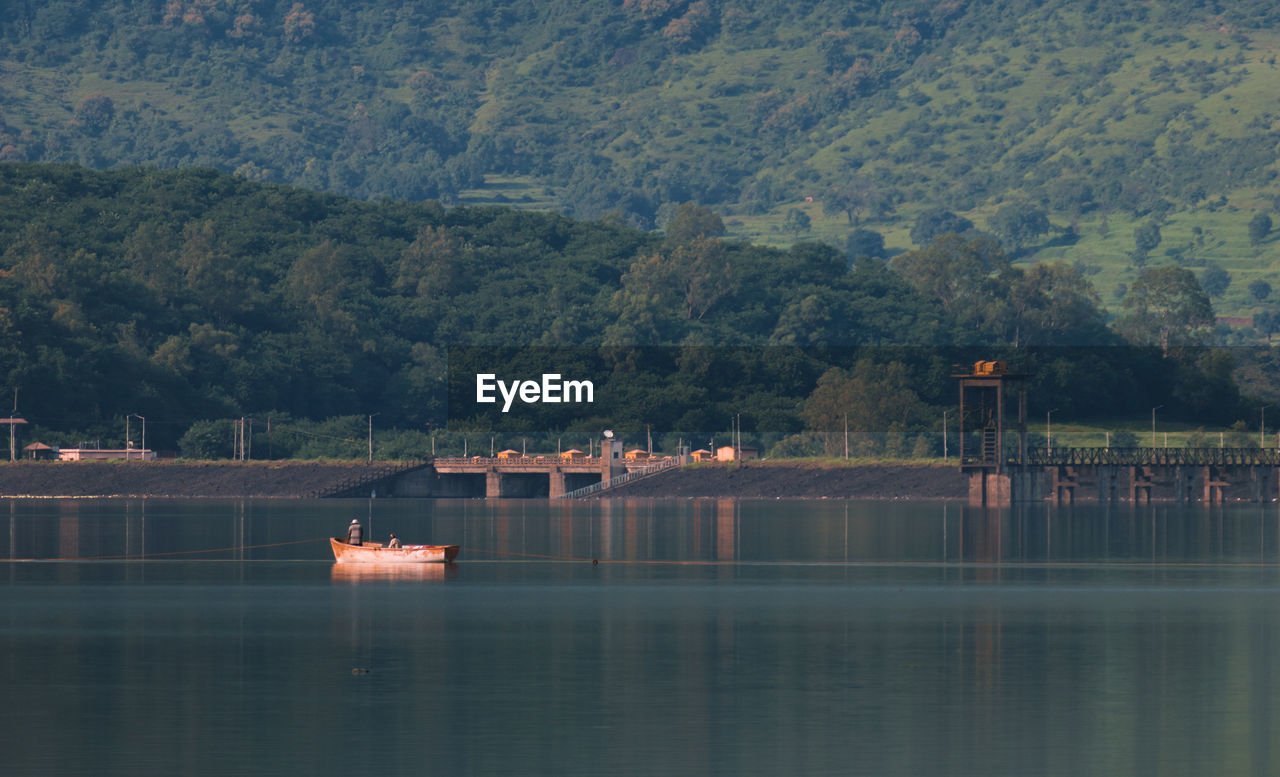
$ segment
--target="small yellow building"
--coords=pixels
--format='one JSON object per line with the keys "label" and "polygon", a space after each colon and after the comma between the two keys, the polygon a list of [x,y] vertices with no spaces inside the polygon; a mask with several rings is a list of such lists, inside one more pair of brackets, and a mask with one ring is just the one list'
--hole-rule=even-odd
{"label": "small yellow building", "polygon": [[732,461],[739,460],[738,456],[739,452],[741,460],[759,459],[759,449],[753,446],[742,445],[735,448],[735,446],[722,446],[717,448],[715,457],[717,461]]}

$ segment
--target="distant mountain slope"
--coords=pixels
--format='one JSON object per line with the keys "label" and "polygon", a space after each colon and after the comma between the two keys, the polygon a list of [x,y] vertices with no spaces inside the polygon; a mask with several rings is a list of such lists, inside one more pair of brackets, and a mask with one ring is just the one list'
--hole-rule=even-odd
{"label": "distant mountain slope", "polygon": [[213,166],[255,180],[287,182],[369,198],[454,199],[463,195],[557,209],[586,218],[619,211],[640,226],[662,225],[676,202],[695,201],[716,207],[736,235],[770,243],[814,236],[841,245],[854,226],[872,226],[893,250],[912,247],[908,231],[925,208],[962,212],[983,229],[1006,202],[1044,209],[1056,230],[1018,246],[1028,257],[1069,259],[1092,267],[1109,303],[1131,282],[1135,229],[1149,220],[1165,228],[1154,259],[1202,268],[1217,261],[1237,278],[1218,305],[1225,312],[1254,313],[1259,301],[1245,294],[1248,281],[1271,279],[1275,247],[1247,239],[1250,217],[1275,209],[1280,110],[1275,101],[1278,6],[1259,0],[1225,4],[1184,0],[1154,4],[1087,2],[837,2],[741,0],[609,0],[605,2],[383,2],[200,0],[149,2],[53,0],[17,4],[0,22],[0,160],[72,161],[102,168],[122,164]]}

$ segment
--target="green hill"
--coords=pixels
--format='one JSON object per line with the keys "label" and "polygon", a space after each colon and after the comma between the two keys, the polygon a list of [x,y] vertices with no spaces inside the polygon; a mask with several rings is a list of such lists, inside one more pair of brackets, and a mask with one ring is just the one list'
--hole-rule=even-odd
{"label": "green hill", "polygon": [[[44,442],[72,445],[84,440],[120,438],[132,416],[145,417],[151,445],[226,456],[234,418],[252,417],[257,450],[362,453],[373,425],[417,431],[394,450],[411,457],[430,449],[423,433],[445,425],[518,434],[571,432],[580,435],[603,428],[707,440],[735,417],[769,446],[789,435],[784,451],[813,454],[845,423],[876,436],[877,451],[936,448],[940,411],[955,402],[951,364],[1010,357],[1032,374],[1032,412],[1054,409],[1062,420],[1131,418],[1161,405],[1163,418],[1196,427],[1231,424],[1274,402],[1277,364],[1269,349],[1206,350],[1187,346],[1211,341],[1212,310],[1193,276],[1175,267],[1150,269],[1129,295],[1140,301],[1109,327],[1086,276],[1067,263],[1014,267],[991,237],[947,235],[890,261],[848,261],[834,248],[809,241],[783,249],[717,238],[721,221],[705,207],[681,206],[663,237],[612,218],[587,221],[502,207],[361,200],[198,169],[124,168],[103,173],[62,164],[0,163],[0,374]],[[475,397],[473,374],[507,369],[524,378],[564,362],[598,379],[609,404],[586,410],[558,405],[515,419],[492,407],[459,411],[458,397]]]}
{"label": "green hill", "polygon": [[[1248,315],[1268,309],[1272,297],[1248,290],[1254,280],[1280,287],[1280,243],[1270,234],[1250,240],[1249,221],[1275,209],[1280,112],[1274,100],[1280,10],[1260,0],[1230,5],[1182,0],[1153,4],[998,2],[772,2],[748,0],[615,0],[605,3],[386,2],[187,0],[147,4],[55,0],[20,4],[0,19],[0,160],[67,161],[90,165],[211,166],[253,180],[294,183],[360,197],[506,203],[593,218],[615,211],[641,227],[663,226],[677,203],[692,201],[716,208],[733,236],[771,245],[821,239],[842,249],[855,225],[883,234],[889,252],[913,248],[910,231],[925,210],[945,208],[988,230],[1002,206],[1016,204],[1043,210],[1052,229],[1007,243],[1023,261],[1066,259],[1090,273],[1107,306],[1116,306],[1142,263],[1225,269],[1230,283],[1214,297],[1219,314]],[[1136,255],[1135,229],[1150,223],[1159,229],[1159,244]]]}

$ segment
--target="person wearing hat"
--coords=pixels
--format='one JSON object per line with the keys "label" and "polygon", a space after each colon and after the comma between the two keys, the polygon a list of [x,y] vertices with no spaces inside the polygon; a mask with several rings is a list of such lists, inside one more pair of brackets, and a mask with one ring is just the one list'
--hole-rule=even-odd
{"label": "person wearing hat", "polygon": [[401,548],[401,542],[395,533],[391,533],[389,541],[386,547],[389,548]]}
{"label": "person wearing hat", "polygon": [[347,541],[348,544],[358,546],[362,545],[363,526],[354,518],[348,528]]}

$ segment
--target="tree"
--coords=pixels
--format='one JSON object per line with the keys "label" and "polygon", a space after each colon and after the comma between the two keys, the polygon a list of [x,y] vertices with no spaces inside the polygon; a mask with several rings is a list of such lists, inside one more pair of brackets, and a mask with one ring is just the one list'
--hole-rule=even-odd
{"label": "tree", "polygon": [[875,259],[883,258],[885,254],[884,238],[880,233],[867,229],[860,228],[852,231],[846,241],[846,254],[851,260],[861,257],[867,257]]}
{"label": "tree", "polygon": [[1038,264],[1013,274],[1009,295],[1014,329],[1009,338],[1014,345],[1078,345],[1095,344],[1102,339],[1101,333],[1105,331],[1105,317],[1097,291],[1076,267],[1059,261],[1051,264]]}
{"label": "tree", "polygon": [[701,238],[668,251],[641,256],[622,277],[620,289],[614,294],[611,307],[619,320],[606,331],[605,345],[659,344],[675,342],[680,339],[686,322],[701,320],[721,299],[733,292],[736,284],[725,246],[721,240]]}
{"label": "tree", "polygon": [[1138,447],[1139,443],[1137,435],[1133,432],[1129,430],[1119,430],[1110,432],[1109,439],[1110,447],[1123,448],[1133,448]]}
{"label": "tree", "polygon": [[1148,253],[1156,248],[1161,241],[1161,235],[1159,227],[1154,221],[1147,221],[1135,228],[1134,233],[1135,244],[1137,255],[1144,258]]}
{"label": "tree", "polygon": [[1170,345],[1199,344],[1215,320],[1212,305],[1196,277],[1190,270],[1174,266],[1162,266],[1143,270],[1131,286],[1123,302],[1124,313],[1116,322],[1117,330],[1133,343],[1158,345],[1167,350]]}
{"label": "tree", "polygon": [[944,234],[953,233],[962,235],[974,229],[973,223],[967,219],[942,209],[931,209],[923,212],[918,216],[909,234],[913,243],[919,246],[926,246],[934,242],[936,238]]}
{"label": "tree", "polygon": [[1050,226],[1047,215],[1043,210],[1023,203],[1013,203],[1000,208],[992,218],[990,224],[992,230],[1012,248],[1022,247],[1036,237],[1048,233]]}
{"label": "tree", "polygon": [[1224,293],[1231,283],[1231,274],[1219,265],[1211,263],[1203,271],[1200,279],[1201,287],[1211,297],[1219,297]]}
{"label": "tree", "polygon": [[394,266],[393,288],[421,298],[441,298],[458,293],[464,286],[474,258],[471,252],[457,236],[440,227],[428,227],[419,233],[415,241],[402,251]]}
{"label": "tree", "polygon": [[86,96],[78,103],[73,115],[75,124],[87,134],[96,136],[105,131],[114,119],[115,110],[113,100],[108,96],[102,93],[95,93]]}
{"label": "tree", "polygon": [[819,378],[816,387],[804,404],[803,416],[809,429],[828,434],[827,454],[834,455],[843,448],[842,433],[846,424],[849,431],[863,439],[905,429],[918,422],[925,408],[918,395],[905,365],[896,361],[881,365],[869,359],[861,359],[848,371],[832,367]]}
{"label": "tree", "polygon": [[1280,312],[1276,311],[1263,311],[1254,315],[1252,321],[1254,328],[1267,336],[1267,342],[1270,346],[1274,334],[1280,330]]}
{"label": "tree", "polygon": [[1272,291],[1272,285],[1263,279],[1256,279],[1249,283],[1247,288],[1251,296],[1259,302],[1265,301],[1270,295]]}
{"label": "tree", "polygon": [[227,458],[231,452],[232,429],[229,421],[225,420],[216,421],[208,420],[194,422],[178,441],[178,447],[181,457],[195,459],[212,459]]}
{"label": "tree", "polygon": [[687,202],[678,206],[665,228],[667,242],[674,245],[688,243],[700,238],[712,238],[721,236],[726,232],[722,219],[709,208],[691,202]]}
{"label": "tree", "polygon": [[314,35],[316,26],[315,15],[306,10],[302,3],[294,3],[284,19],[283,28],[285,40],[291,43],[299,43]]}
{"label": "tree", "polygon": [[793,209],[788,212],[786,217],[782,226],[783,230],[796,236],[809,231],[811,227],[811,221],[809,215],[804,211],[800,209]]}
{"label": "tree", "polygon": [[853,226],[857,224],[862,213],[882,214],[891,209],[890,198],[873,182],[860,178],[854,178],[837,187],[833,187],[823,199],[824,212],[828,214],[839,213],[845,214],[849,225]]}
{"label": "tree", "polygon": [[1008,267],[1009,261],[997,241],[989,236],[982,236],[966,239],[957,234],[948,233],[939,237],[928,247],[901,254],[893,259],[890,265],[907,283],[931,303],[939,305],[945,313],[956,315],[965,307],[971,308],[981,305],[987,296],[983,288],[993,274]]}
{"label": "tree", "polygon": [[1266,239],[1272,228],[1272,221],[1268,214],[1262,213],[1258,213],[1249,221],[1248,229],[1250,241],[1252,246],[1257,247]]}

